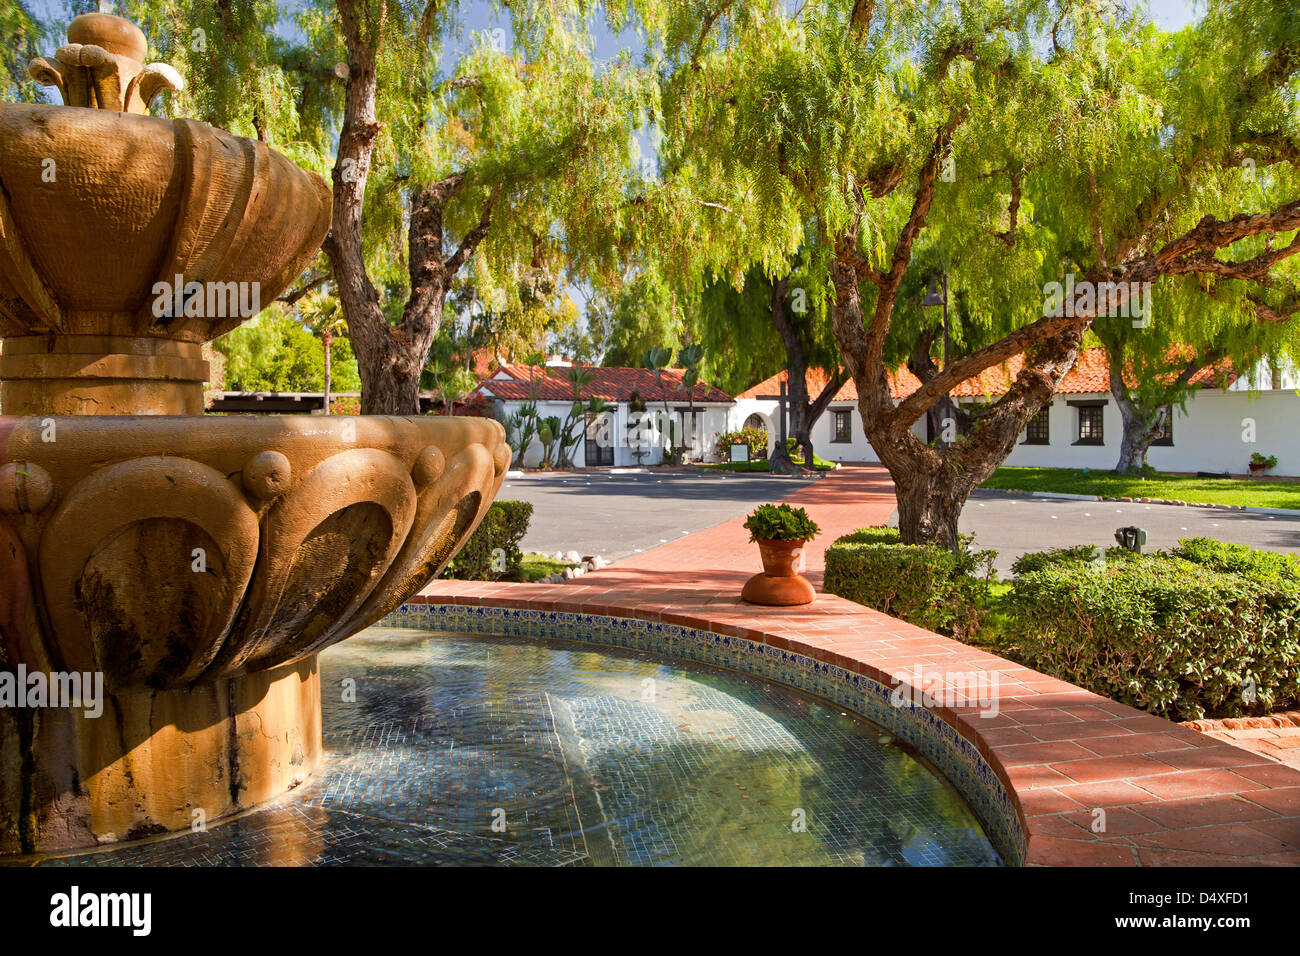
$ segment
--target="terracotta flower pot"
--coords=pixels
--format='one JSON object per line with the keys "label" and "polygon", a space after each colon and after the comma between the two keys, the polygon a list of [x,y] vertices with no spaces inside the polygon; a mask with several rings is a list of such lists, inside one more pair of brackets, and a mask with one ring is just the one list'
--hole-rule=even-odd
{"label": "terracotta flower pot", "polygon": [[747,581],[742,592],[742,599],[752,603],[774,606],[796,606],[811,603],[815,598],[815,592],[810,582],[799,573],[803,566],[803,548],[806,541],[760,540],[758,544],[764,570]]}

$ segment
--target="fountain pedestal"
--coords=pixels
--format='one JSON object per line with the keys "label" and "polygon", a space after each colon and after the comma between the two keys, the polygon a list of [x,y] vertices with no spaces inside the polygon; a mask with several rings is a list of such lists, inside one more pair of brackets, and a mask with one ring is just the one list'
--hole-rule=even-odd
{"label": "fountain pedestal", "polygon": [[[144,35],[119,18],[89,15],[77,19],[55,61],[32,61],[32,75],[58,86],[70,107],[0,105],[0,470],[0,854],[60,851],[207,824],[282,794],[306,780],[321,759],[319,651],[377,621],[418,591],[473,533],[503,481],[511,456],[501,425],[488,419],[202,415],[203,344],[249,319],[247,303],[272,302],[314,256],[329,226],[330,196],[324,182],[266,147],[190,121],[141,116],[154,93],[180,81],[169,68],[143,64]],[[79,700],[50,696],[33,706],[5,700],[3,688],[33,674]],[[54,183],[41,178],[44,158],[57,171]]]}

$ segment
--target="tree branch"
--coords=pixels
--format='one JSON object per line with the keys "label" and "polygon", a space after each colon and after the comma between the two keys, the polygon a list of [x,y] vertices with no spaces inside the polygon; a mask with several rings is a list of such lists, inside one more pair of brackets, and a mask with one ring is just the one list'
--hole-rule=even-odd
{"label": "tree branch", "polygon": [[502,188],[499,184],[492,189],[482,211],[478,224],[466,234],[455,253],[447,260],[446,269],[449,277],[454,276],[468,258],[475,250],[489,232],[493,207],[499,198]]}

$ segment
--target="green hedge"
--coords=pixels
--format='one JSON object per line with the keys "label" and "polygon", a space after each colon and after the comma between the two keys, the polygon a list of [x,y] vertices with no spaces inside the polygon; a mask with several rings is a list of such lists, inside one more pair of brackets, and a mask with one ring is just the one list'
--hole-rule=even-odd
{"label": "green hedge", "polygon": [[1044,552],[1027,553],[1016,559],[1011,566],[1013,575],[1018,576],[1040,570],[1045,567],[1065,563],[1093,562],[1102,555],[1097,547],[1092,545],[1079,545],[1052,549]]}
{"label": "green hedge", "polygon": [[1235,556],[1239,564],[1253,567],[1256,580],[1212,566],[1220,552],[1185,540],[1180,547],[1205,559],[1200,565],[1178,555],[1159,552],[1141,556],[1108,551],[1105,563],[1056,560],[1019,574],[1003,603],[1006,633],[1027,664],[1108,697],[1169,718],[1182,720],[1266,713],[1300,701],[1300,585],[1274,576],[1270,583],[1258,569],[1272,564],[1267,558]]}
{"label": "green hedge", "polygon": [[824,590],[876,609],[925,628],[961,638],[973,635],[979,628],[986,596],[986,584],[975,576],[976,559],[968,553],[957,554],[937,546],[903,544],[896,528],[868,527],[840,538],[826,551]]}
{"label": "green hedge", "polygon": [[[533,512],[532,503],[509,500],[497,500],[491,504],[482,522],[443,572],[440,577],[488,581],[521,579],[522,554],[519,543],[527,532]],[[499,548],[505,560],[494,561],[494,554]]]}
{"label": "green hedge", "polygon": [[1218,571],[1239,574],[1261,584],[1291,583],[1300,585],[1300,561],[1295,556],[1268,551],[1253,549],[1244,545],[1221,542],[1205,537],[1181,539],[1177,548],[1172,549],[1171,554],[1192,562]]}

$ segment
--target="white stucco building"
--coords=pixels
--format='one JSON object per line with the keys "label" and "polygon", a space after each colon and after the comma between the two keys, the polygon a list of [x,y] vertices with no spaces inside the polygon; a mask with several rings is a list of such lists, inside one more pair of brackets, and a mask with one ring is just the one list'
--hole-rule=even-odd
{"label": "white stucco building", "polygon": [[[689,447],[692,460],[713,460],[713,436],[726,429],[734,402],[729,395],[706,383],[699,381],[689,393],[682,384],[684,369],[669,369],[662,371],[662,386],[652,371],[640,368],[581,366],[592,378],[579,392],[580,400],[603,399],[611,408],[600,415],[588,415],[577,445],[569,451],[573,464],[578,467],[653,465],[663,462],[665,419],[670,419],[679,443]],[[555,359],[542,369],[507,363],[484,379],[474,392],[494,402],[499,419],[504,421],[531,400],[536,402],[539,416],[566,420],[574,401],[574,387],[565,374],[573,365]],[[534,467],[540,460],[543,448],[535,437],[521,460],[516,459],[513,467]],[[646,406],[646,413],[634,412],[634,404],[638,397]]]}
{"label": "white stucco building", "polygon": [[[1167,439],[1150,447],[1148,463],[1160,471],[1246,474],[1252,451],[1277,457],[1279,463],[1270,474],[1300,476],[1300,382],[1289,368],[1275,377],[1263,366],[1240,378],[1230,371],[1207,371],[1196,377],[1201,386],[1187,401],[1185,410],[1175,406],[1170,411],[1171,429]],[[1074,369],[1066,375],[1051,404],[1030,424],[1005,464],[1012,466],[1112,469],[1118,460],[1122,431],[1121,414],[1109,391],[1105,350],[1095,348],[1082,351]],[[857,393],[852,381],[845,383],[812,431],[815,454],[832,461],[869,462],[879,461],[864,434],[857,408]],[[768,429],[774,443],[778,428],[776,397],[784,371],[737,396],[729,427],[757,424]],[[1017,356],[1001,368],[989,369],[978,378],[969,380],[952,393],[955,401],[979,405],[996,399],[1014,378],[1022,361]],[[920,386],[918,380],[903,368],[891,378],[891,390],[897,402]],[[808,391],[815,398],[825,383],[825,374],[815,369],[808,374]],[[918,437],[928,440],[924,418],[913,428]]]}

